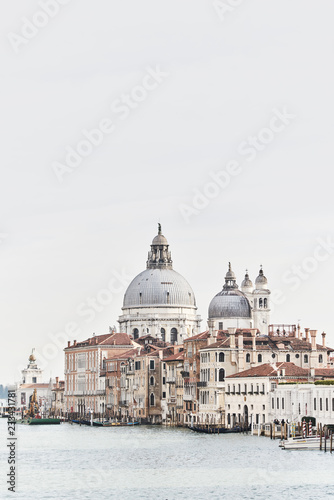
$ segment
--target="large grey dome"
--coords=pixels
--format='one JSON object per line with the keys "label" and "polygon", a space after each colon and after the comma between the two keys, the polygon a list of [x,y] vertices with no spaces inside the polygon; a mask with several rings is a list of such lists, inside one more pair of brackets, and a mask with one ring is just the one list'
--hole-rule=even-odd
{"label": "large grey dome", "polygon": [[148,268],[133,279],[128,288],[124,296],[123,309],[131,307],[164,306],[196,307],[196,303],[194,293],[188,282],[178,273],[172,269],[164,268]]}
{"label": "large grey dome", "polygon": [[209,310],[208,315],[209,319],[214,318],[251,318],[251,309],[248,300],[244,294],[235,288],[234,290],[223,290],[216,295],[212,300],[209,306]]}

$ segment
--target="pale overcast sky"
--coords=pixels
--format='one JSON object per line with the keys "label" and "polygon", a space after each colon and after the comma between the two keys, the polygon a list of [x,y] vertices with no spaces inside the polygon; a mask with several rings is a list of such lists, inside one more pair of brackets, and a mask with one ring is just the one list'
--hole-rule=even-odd
{"label": "pale overcast sky", "polygon": [[[241,284],[246,267],[254,281],[262,264],[275,300],[272,323],[295,323],[327,333],[327,343],[334,346],[332,314],[332,281],[334,266],[333,201],[333,27],[334,3],[330,0],[319,3],[308,0],[258,0],[214,2],[210,0],[129,0],[125,2],[110,0],[39,0],[7,0],[0,3],[2,184],[1,189],[0,244],[2,362],[0,369],[0,384],[19,379],[18,369],[26,363],[33,346],[43,359],[44,377],[63,375],[63,352],[67,339],[85,339],[93,333],[101,334],[117,323],[127,282],[146,267],[147,252],[160,220],[164,234],[169,241],[175,269],[189,281],[195,293],[204,331],[209,302],[222,287],[229,260]],[[92,146],[85,136],[100,125],[104,131],[90,135]],[[73,149],[82,151],[73,158]]]}

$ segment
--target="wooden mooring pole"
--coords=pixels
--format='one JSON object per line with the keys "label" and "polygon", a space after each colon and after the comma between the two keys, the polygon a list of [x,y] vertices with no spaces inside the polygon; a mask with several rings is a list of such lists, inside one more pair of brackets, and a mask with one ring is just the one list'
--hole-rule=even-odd
{"label": "wooden mooring pole", "polygon": [[333,438],[332,440],[333,436],[333,433],[334,432],[330,431],[330,453],[332,453],[332,444]]}

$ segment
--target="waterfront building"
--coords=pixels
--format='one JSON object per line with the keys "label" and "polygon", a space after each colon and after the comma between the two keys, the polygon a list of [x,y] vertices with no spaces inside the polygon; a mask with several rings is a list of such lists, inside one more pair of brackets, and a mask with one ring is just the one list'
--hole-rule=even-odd
{"label": "waterfront building", "polygon": [[314,417],[316,424],[329,425],[334,425],[334,385],[332,385],[334,377],[334,369],[328,375],[333,380],[315,381],[315,383],[290,385],[288,384],[277,385],[271,394],[270,403],[270,413],[269,417],[272,422],[276,417],[277,419],[292,422],[301,422],[304,417]]}
{"label": "waterfront building", "polygon": [[51,413],[56,416],[61,416],[65,415],[66,411],[66,404],[64,395],[65,389],[65,381],[59,381],[59,377],[56,378],[51,391],[52,395],[51,400]]}
{"label": "waterfront building", "polygon": [[174,270],[168,242],[162,233],[160,223],[159,226],[158,235],[153,239],[147,261],[146,269],[134,278],[126,290],[123,301],[122,314],[119,318],[120,330],[129,334],[135,340],[148,334],[169,343],[182,344],[184,339],[198,333],[201,319],[197,312],[196,300],[193,290],[185,278]]}
{"label": "waterfront building", "polygon": [[[261,335],[258,329],[238,329],[230,327],[227,331],[218,331],[214,329],[215,321],[209,318],[209,331],[206,337],[206,345],[202,345],[200,352],[200,376],[197,382],[198,394],[198,421],[202,423],[208,422],[217,423],[224,422],[224,416],[226,408],[224,394],[226,384],[224,378],[266,363],[274,366],[275,363],[292,362],[300,368],[326,369],[332,349],[325,346],[325,334],[322,334],[322,345],[316,343],[317,331],[306,328],[304,337],[300,328],[293,325],[270,325],[268,329],[268,335]],[[196,392],[193,387],[192,392]]]}
{"label": "waterfront building", "polygon": [[84,415],[91,411],[95,413],[104,413],[106,408],[106,401],[105,378],[103,371],[104,367],[104,361],[112,357],[123,353],[134,347],[132,340],[127,334],[113,332],[103,335],[93,336],[81,342],[73,341],[73,345],[69,340],[68,345],[65,349],[65,391],[64,395],[66,403],[66,408],[68,412]]}
{"label": "waterfront building", "polygon": [[266,363],[238,373],[226,377],[225,398],[226,426],[231,427],[236,425],[265,424],[278,417],[275,413],[274,416],[271,406],[271,399],[273,392],[276,388],[278,383],[286,382],[295,383],[300,381],[305,383],[309,380],[310,370],[306,368],[301,368],[290,362],[280,362],[273,364]]}
{"label": "waterfront building", "polygon": [[184,381],[183,405],[184,417],[184,421],[185,425],[191,425],[198,422],[199,389],[198,383],[200,382],[200,350],[206,347],[210,338],[210,333],[208,330],[185,340],[184,345],[184,369],[183,373]]}
{"label": "waterfront building", "polygon": [[166,365],[165,372],[166,373],[165,380],[167,391],[162,393],[162,397],[167,400],[167,410],[166,421],[167,425],[175,426],[179,426],[183,425],[184,414],[183,413],[183,382],[184,360],[183,347],[182,350],[174,354],[163,359],[163,364]]}
{"label": "waterfront building", "polygon": [[22,370],[22,376],[21,383],[17,384],[17,408],[22,411],[29,409],[30,400],[35,389],[36,389],[38,403],[42,413],[45,413],[49,411],[51,407],[51,395],[53,384],[51,378],[48,383],[43,382],[43,370],[38,367],[34,353],[34,348],[29,358],[28,366]]}

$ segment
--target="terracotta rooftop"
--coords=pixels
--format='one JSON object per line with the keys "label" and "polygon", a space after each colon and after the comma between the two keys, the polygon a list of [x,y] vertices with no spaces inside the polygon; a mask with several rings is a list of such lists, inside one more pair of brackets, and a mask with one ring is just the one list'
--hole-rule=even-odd
{"label": "terracotta rooftop", "polygon": [[293,377],[302,377],[304,378],[309,376],[309,369],[298,367],[294,363],[290,362],[278,362],[272,364],[266,363],[238,373],[226,377],[227,379],[231,378],[254,377],[275,377],[280,376],[280,372],[283,368],[286,371],[284,376]]}
{"label": "terracotta rooftop", "polygon": [[29,389],[27,388],[36,389],[47,389],[49,388],[49,384],[47,383],[37,383],[33,384],[22,384],[19,386],[21,390],[22,389]]}
{"label": "terracotta rooftop", "polygon": [[334,378],[334,369],[330,368],[317,368],[319,369],[315,369],[315,376],[318,377]]}
{"label": "terracotta rooftop", "polygon": [[74,343],[65,349],[71,348],[82,347],[100,345],[107,346],[120,345],[124,346],[125,345],[132,345],[131,339],[129,335],[125,333],[114,333],[109,334],[97,335],[80,342],[77,342],[75,346]]}
{"label": "terracotta rooftop", "polygon": [[182,351],[174,354],[168,357],[163,359],[163,361],[169,362],[170,361],[179,361],[177,360],[183,361],[184,359],[184,351]]}

